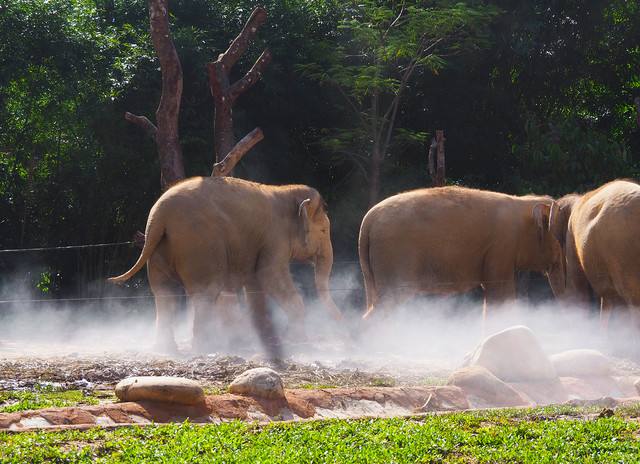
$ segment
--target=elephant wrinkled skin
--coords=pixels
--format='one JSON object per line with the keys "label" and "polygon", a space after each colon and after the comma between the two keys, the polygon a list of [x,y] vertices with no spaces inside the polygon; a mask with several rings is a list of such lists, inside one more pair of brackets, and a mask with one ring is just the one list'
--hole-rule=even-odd
{"label": "elephant wrinkled skin", "polygon": [[617,180],[608,183],[595,190],[582,195],[570,194],[558,200],[560,214],[552,219],[552,230],[561,241],[566,258],[566,288],[555,295],[568,302],[584,305],[588,303],[592,292],[601,301],[601,328],[606,329],[612,307],[640,307],[640,207],[640,185],[633,181]]}
{"label": "elephant wrinkled skin", "polygon": [[365,283],[367,302],[366,318],[376,306],[386,311],[418,293],[443,294],[462,293],[482,285],[485,297],[485,316],[487,306],[516,296],[515,272],[519,270],[546,272],[553,287],[564,283],[561,246],[549,229],[549,220],[555,208],[553,199],[545,196],[527,196],[519,197],[498,193],[458,187],[440,187],[415,190],[392,196],[374,206],[363,219],[359,239],[359,255]]}
{"label": "elephant wrinkled skin", "polygon": [[342,315],[331,298],[328,286],[333,260],[329,221],[322,198],[315,189],[302,185],[272,186],[226,177],[197,177],[185,180],[168,189],[151,208],[146,227],[146,241],[139,259],[128,272],[108,280],[115,282],[125,282],[147,263],[149,280],[156,302],[156,344],[165,349],[175,349],[172,323],[176,305],[175,288],[177,281],[183,286],[194,309],[193,345],[195,349],[207,348],[207,341],[216,336],[207,330],[211,309],[219,299],[222,290],[240,291],[244,286],[256,329],[274,357],[278,357],[276,336],[267,313],[266,300],[267,294],[287,312],[290,325],[297,333],[303,333],[304,309],[303,301],[293,282],[289,269],[289,260],[308,261],[315,265],[315,279],[318,296],[336,319]]}

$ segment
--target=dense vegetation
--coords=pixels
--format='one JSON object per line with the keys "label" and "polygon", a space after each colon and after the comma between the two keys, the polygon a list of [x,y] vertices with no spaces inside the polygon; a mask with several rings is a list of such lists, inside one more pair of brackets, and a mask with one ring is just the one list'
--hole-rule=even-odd
{"label": "dense vegetation", "polygon": [[274,424],[264,427],[240,422],[200,426],[189,423],[124,429],[10,434],[0,434],[0,462],[17,462],[27,460],[31,462],[209,462],[312,463],[393,462],[402,463],[431,462],[506,462],[535,463],[636,462],[640,447],[637,437],[638,422],[620,415],[586,420],[581,417],[559,416],[576,412],[545,408],[540,410],[464,413],[418,418],[414,420],[394,419],[329,420],[294,424]]}
{"label": "dense vegetation", "polygon": [[[563,2],[544,0],[443,0],[405,1],[266,0],[269,20],[235,72],[243,73],[267,44],[274,57],[261,82],[238,100],[234,113],[239,137],[259,125],[267,137],[242,162],[235,175],[269,183],[303,182],[317,187],[329,202],[337,259],[353,259],[359,222],[368,205],[368,162],[372,156],[382,156],[380,196],[429,184],[425,152],[435,129],[445,129],[448,182],[518,193],[533,191],[557,195],[592,187],[615,177],[636,175],[640,154],[640,135],[633,99],[640,94],[640,4],[634,0]],[[160,193],[158,161],[153,144],[122,118],[125,111],[152,116],[160,98],[160,75],[148,32],[148,15],[145,0],[16,0],[0,4],[0,249],[123,241],[144,226],[148,210]],[[188,175],[209,174],[213,158],[213,108],[204,67],[235,37],[257,1],[171,0],[172,31],[185,73],[180,132]],[[39,268],[38,273],[18,272],[26,285],[56,296],[101,295],[103,285],[88,285],[130,264],[137,251],[121,247],[0,257],[0,272]],[[371,101],[374,94],[386,108],[400,94],[393,128],[382,120],[386,145],[376,144],[362,128],[383,114]],[[442,39],[427,57],[418,54],[414,42],[425,35],[431,41]],[[383,33],[403,7],[411,14],[393,35]],[[417,64],[405,83],[403,74],[410,65]]]}

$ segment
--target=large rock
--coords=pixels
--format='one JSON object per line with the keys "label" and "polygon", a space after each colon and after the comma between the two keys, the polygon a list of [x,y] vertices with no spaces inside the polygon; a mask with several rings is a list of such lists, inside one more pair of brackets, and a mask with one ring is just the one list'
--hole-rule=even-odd
{"label": "large rock", "polygon": [[473,366],[481,366],[487,369],[498,378],[506,382],[518,382],[539,381],[557,379],[557,375],[551,362],[542,349],[531,329],[524,326],[515,326],[492,335],[485,339],[467,359],[464,365]]}
{"label": "large rock", "polygon": [[201,404],[204,400],[204,392],[202,388],[196,381],[179,377],[155,376],[140,376],[127,378],[121,381],[116,385],[115,392],[116,396],[122,401],[156,401],[189,405]]}
{"label": "large rock", "polygon": [[514,389],[502,381],[482,366],[468,366],[453,372],[446,383],[461,388],[466,395],[471,407],[476,408],[530,406],[531,404],[525,399]]}
{"label": "large rock", "polygon": [[269,368],[254,368],[244,372],[234,379],[228,390],[232,393],[270,399],[285,399],[283,382],[277,372]]}
{"label": "large rock", "polygon": [[612,369],[610,360],[597,350],[585,349],[576,349],[567,351],[552,355],[550,359],[558,376],[565,377],[599,377],[611,375]]}

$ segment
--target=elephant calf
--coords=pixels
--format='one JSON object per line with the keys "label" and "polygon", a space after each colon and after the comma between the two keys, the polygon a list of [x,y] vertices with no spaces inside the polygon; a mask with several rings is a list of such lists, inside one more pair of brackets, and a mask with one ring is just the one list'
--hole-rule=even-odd
{"label": "elephant calf", "polygon": [[600,318],[603,331],[607,329],[610,312],[613,307],[640,307],[640,214],[640,185],[633,181],[617,180],[608,183],[595,190],[582,195],[570,194],[558,200],[559,213],[552,221],[552,229],[562,244],[566,257],[566,290],[560,293],[564,299],[581,304],[588,303],[592,291],[600,300],[601,306]]}
{"label": "elephant calf", "polygon": [[152,207],[146,224],[146,241],[140,257],[128,272],[108,280],[115,282],[127,281],[148,262],[148,275],[156,306],[156,344],[165,349],[175,350],[172,322],[176,304],[176,281],[183,286],[194,308],[193,347],[202,350],[212,336],[206,329],[211,306],[215,304],[223,290],[238,291],[244,287],[256,327],[274,357],[279,357],[273,342],[276,338],[266,311],[266,295],[272,297],[288,314],[290,325],[298,332],[303,331],[304,309],[303,301],[292,280],[289,269],[289,260],[310,261],[315,265],[315,279],[318,296],[337,319],[341,314],[331,298],[328,287],[333,258],[329,220],[321,196],[315,189],[302,185],[272,186],[226,177],[197,177],[182,181],[165,192]]}
{"label": "elephant calf", "polygon": [[515,272],[519,270],[547,272],[553,287],[564,283],[561,246],[549,229],[549,222],[555,202],[547,196],[527,196],[519,197],[498,193],[458,187],[443,187],[422,189],[406,192],[388,198],[371,208],[362,221],[359,239],[359,256],[366,289],[367,307],[365,319],[376,306],[386,311],[420,292],[432,294],[447,294],[465,292],[480,286],[484,289],[486,314],[486,305],[516,297]]}

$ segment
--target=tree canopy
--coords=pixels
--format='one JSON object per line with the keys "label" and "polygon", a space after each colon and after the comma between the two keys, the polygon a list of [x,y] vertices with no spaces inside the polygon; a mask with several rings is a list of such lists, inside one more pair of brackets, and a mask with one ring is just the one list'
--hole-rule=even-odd
{"label": "tree canopy", "polygon": [[[367,0],[359,2],[330,0],[262,1],[269,18],[234,72],[248,69],[267,45],[274,58],[260,81],[239,100],[233,112],[237,139],[259,125],[266,138],[237,166],[236,176],[269,183],[306,183],[319,189],[328,201],[337,259],[354,259],[359,223],[370,202],[371,157],[379,156],[379,197],[430,184],[427,168],[428,139],[438,129],[445,130],[448,182],[514,193],[536,192],[556,195],[589,189],[615,177],[637,176],[640,138],[634,99],[640,95],[640,4],[634,0],[563,2],[544,0],[404,0]],[[153,114],[161,92],[159,65],[150,40],[147,6],[143,0],[16,0],[0,4],[0,249],[129,240],[134,231],[143,228],[150,207],[160,193],[158,161],[153,143],[124,121],[123,113]],[[254,0],[179,0],[170,2],[172,33],[184,72],[180,133],[187,175],[209,175],[213,161],[213,109],[205,65],[226,49],[257,4]],[[129,263],[132,252],[124,248],[0,258],[0,269],[11,270],[36,261],[48,280],[47,290],[58,294],[87,292],[87,286]],[[41,283],[41,274],[26,277]]]}

